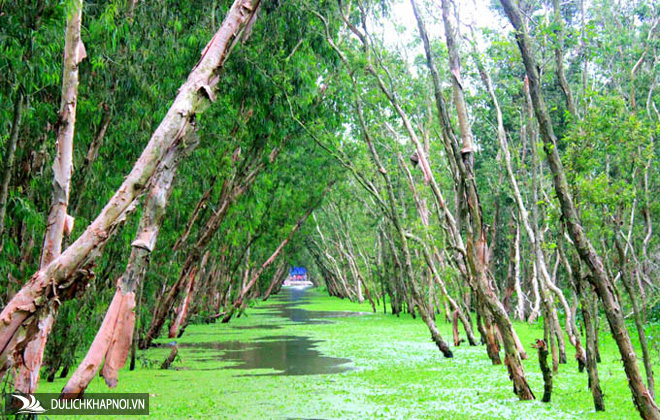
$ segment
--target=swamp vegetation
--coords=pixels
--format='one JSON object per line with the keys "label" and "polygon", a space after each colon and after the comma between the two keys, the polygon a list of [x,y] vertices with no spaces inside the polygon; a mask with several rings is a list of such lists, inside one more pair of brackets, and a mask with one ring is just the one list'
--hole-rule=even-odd
{"label": "swamp vegetation", "polygon": [[[660,4],[653,0],[411,0],[407,1],[173,0],[0,0],[0,376],[4,393],[62,392],[61,398],[82,398],[87,391],[149,392],[153,414],[159,418],[659,418],[653,369],[660,360],[660,243],[658,239],[660,163],[655,145],[660,133]],[[305,267],[316,289],[282,286],[292,267]]]}

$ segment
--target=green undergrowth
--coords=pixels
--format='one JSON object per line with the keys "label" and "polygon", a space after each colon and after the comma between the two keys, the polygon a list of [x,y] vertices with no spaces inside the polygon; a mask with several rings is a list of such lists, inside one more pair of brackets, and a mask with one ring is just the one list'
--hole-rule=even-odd
{"label": "green undergrowth", "polygon": [[[543,386],[537,358],[531,343],[543,335],[539,325],[516,324],[516,329],[530,357],[525,363],[527,376],[538,400],[531,402],[519,402],[514,394],[505,367],[491,365],[483,347],[460,346],[454,349],[454,359],[445,359],[434,346],[421,320],[382,314],[382,305],[377,314],[331,319],[331,323],[300,324],[274,315],[269,305],[279,303],[275,301],[260,302],[229,324],[190,325],[179,343],[187,344],[235,341],[249,342],[266,337],[303,336],[315,340],[315,348],[325,356],[351,359],[350,370],[335,374],[283,376],[270,369],[248,370],[231,369],[236,363],[221,360],[222,350],[182,346],[171,370],[159,370],[158,366],[171,350],[167,347],[155,348],[140,352],[138,367],[133,373],[125,369],[121,372],[119,386],[112,392],[149,392],[150,401],[150,419],[610,419],[639,418],[631,400],[619,356],[613,341],[603,330],[600,335],[602,362],[599,366],[601,384],[605,395],[606,413],[595,413],[587,386],[587,375],[578,373],[572,354],[554,378],[554,388],[551,404],[540,403]],[[309,290],[309,303],[299,307],[314,311],[372,311],[368,302],[362,305],[326,296],[317,290]],[[59,392],[66,381],[58,378],[54,383],[42,382],[39,392]],[[87,392],[107,392],[102,378],[95,378]],[[439,326],[444,337],[451,340],[451,325],[439,319]],[[161,344],[173,341],[161,338]]]}

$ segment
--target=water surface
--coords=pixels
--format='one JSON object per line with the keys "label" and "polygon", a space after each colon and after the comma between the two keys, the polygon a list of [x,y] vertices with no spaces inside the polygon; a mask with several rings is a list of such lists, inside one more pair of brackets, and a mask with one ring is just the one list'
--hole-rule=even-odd
{"label": "water surface", "polygon": [[[302,335],[268,335],[249,341],[236,340],[219,342],[195,343],[181,343],[180,347],[192,347],[219,351],[217,359],[234,363],[223,368],[227,369],[252,370],[257,369],[271,369],[278,372],[267,375],[305,375],[334,374],[354,369],[351,359],[326,356],[316,349],[321,340],[314,340]],[[283,287],[279,295],[272,298],[272,303],[263,307],[269,319],[275,321],[265,325],[236,326],[231,328],[242,330],[274,330],[282,328],[277,321],[284,323],[288,321],[305,325],[324,323],[331,323],[331,318],[362,315],[358,312],[344,312],[308,311],[297,306],[309,302],[305,295],[306,288],[296,287]]]}

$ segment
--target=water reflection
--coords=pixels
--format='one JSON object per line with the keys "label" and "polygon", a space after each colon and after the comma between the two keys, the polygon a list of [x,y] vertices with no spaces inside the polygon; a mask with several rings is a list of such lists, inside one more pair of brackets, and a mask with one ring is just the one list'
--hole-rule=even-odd
{"label": "water reflection", "polygon": [[266,375],[304,375],[340,373],[352,369],[350,359],[330,357],[322,355],[315,347],[319,341],[302,336],[276,336],[264,337],[252,342],[233,341],[210,343],[196,343],[187,345],[199,348],[221,350],[220,359],[226,361],[237,363],[225,368],[232,369],[248,370],[255,369],[272,369],[280,372]]}
{"label": "water reflection", "polygon": [[332,323],[329,321],[323,321],[320,319],[347,317],[364,315],[364,313],[343,311],[311,311],[297,307],[298,305],[310,303],[310,301],[306,294],[306,287],[283,287],[280,293],[272,300],[277,303],[268,306],[270,315],[286,318],[293,322],[307,324],[323,324]]}
{"label": "water reflection", "polygon": [[[179,347],[189,347],[202,348],[221,351],[218,357],[222,360],[236,363],[224,369],[238,369],[242,370],[263,369],[272,369],[279,372],[267,375],[307,375],[339,373],[353,369],[350,359],[325,356],[315,348],[321,340],[313,340],[306,336],[288,335],[263,336],[251,342],[233,341],[202,343],[181,343]],[[362,313],[344,312],[308,311],[295,306],[309,302],[305,288],[295,287],[282,288],[281,293],[273,299],[273,303],[266,307],[268,316],[304,324],[330,323],[321,319],[360,315]],[[275,324],[234,327],[238,329],[259,329],[270,330],[283,328]]]}

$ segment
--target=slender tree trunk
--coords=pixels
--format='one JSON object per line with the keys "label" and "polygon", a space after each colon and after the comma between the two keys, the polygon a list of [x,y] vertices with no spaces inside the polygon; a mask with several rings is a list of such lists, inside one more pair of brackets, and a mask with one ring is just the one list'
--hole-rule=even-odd
{"label": "slender tree trunk", "polygon": [[536,344],[533,346],[537,348],[540,368],[543,376],[544,386],[544,393],[542,398],[542,402],[549,403],[551,400],[551,396],[553,385],[552,376],[552,372],[549,367],[547,362],[548,350],[546,342],[543,340],[536,340]]}
{"label": "slender tree trunk", "polygon": [[[143,298],[142,300],[144,285],[141,281],[140,286],[135,312],[136,314],[136,318],[138,322],[137,326],[134,326],[133,332],[133,336],[131,344],[131,357],[129,369],[131,371],[135,370],[136,364],[138,342],[138,338],[142,329],[142,324],[140,321],[140,311],[142,306]],[[138,332],[136,335],[136,328]]]}
{"label": "slender tree trunk", "polygon": [[629,296],[633,311],[633,316],[637,331],[642,354],[643,363],[645,368],[648,389],[651,396],[654,397],[654,377],[651,359],[648,346],[642,315],[637,298],[636,292],[632,283],[631,274],[627,267],[624,248],[618,236],[619,232],[617,227],[614,230],[614,241],[619,257],[619,271],[624,288]]}
{"label": "slender tree trunk", "polygon": [[169,369],[171,365],[175,360],[178,354],[178,346],[175,344],[172,348],[171,352],[170,353],[160,366],[161,371],[162,370]]}
{"label": "slender tree trunk", "polygon": [[660,419],[660,411],[645,385],[636,359],[636,355],[625,323],[620,304],[614,292],[614,286],[605,270],[602,260],[595,250],[580,223],[557,147],[556,139],[551,120],[542,97],[537,65],[532,53],[531,42],[517,6],[510,0],[500,0],[510,21],[516,30],[515,34],[529,80],[530,92],[548,160],[553,176],[555,191],[560,202],[562,214],[567,225],[569,234],[581,259],[591,271],[591,280],[603,305],[614,338],[619,348],[634,401],[643,419]]}
{"label": "slender tree trunk", "polygon": [[[58,117],[57,140],[57,148],[53,168],[54,175],[52,197],[40,262],[40,271],[61,255],[63,236],[68,235],[73,228],[73,218],[67,214],[73,163],[73,143],[75,128],[79,78],[78,77],[78,65],[86,56],[85,47],[81,40],[82,0],[77,0],[72,3],[67,22],[64,50],[61,105]],[[47,340],[55,320],[59,304],[59,300],[52,300],[46,307],[45,311],[40,314],[41,318],[38,323],[38,333],[30,339],[17,362],[19,374],[16,379],[15,387],[18,391],[28,394],[34,393],[38,385],[39,373]]]}
{"label": "slender tree trunk", "polygon": [[[476,341],[471,324],[465,315],[459,304],[450,296],[442,279],[438,272],[433,259],[427,247],[425,242],[418,238],[410,236],[411,238],[419,243],[422,247],[428,267],[429,266],[432,275],[439,287],[442,295],[449,303],[452,309],[460,319],[464,327],[469,342],[472,346],[476,345]],[[432,243],[432,239],[428,232],[428,218],[423,217],[423,207],[417,193],[412,175],[403,159],[400,155],[398,160],[406,175],[414,198],[418,205],[418,209],[427,237],[427,241]],[[437,259],[438,253],[434,246],[434,255]],[[458,346],[459,340],[455,339],[456,346]]]}
{"label": "slender tree trunk", "polygon": [[522,283],[520,265],[520,229],[519,224],[516,220],[516,226],[514,240],[514,276],[515,280],[514,284],[517,298],[517,304],[514,313],[514,317],[522,322],[525,318],[525,296],[522,289]]}
{"label": "slender tree trunk", "polygon": [[556,73],[558,82],[566,100],[567,109],[572,116],[577,116],[577,114],[572,93],[564,72],[564,66],[563,62],[564,54],[564,27],[563,20],[561,16],[560,4],[560,0],[552,0],[554,12],[556,43],[554,51],[555,55]]}
{"label": "slender tree trunk", "polygon": [[[584,363],[584,354],[578,337],[575,333],[575,324],[571,316],[570,306],[561,290],[555,286],[549,274],[545,257],[541,245],[541,237],[538,227],[537,203],[538,199],[538,165],[536,155],[536,141],[532,133],[531,127],[525,131],[531,137],[532,151],[532,186],[533,192],[532,203],[532,216],[531,221],[527,210],[522,198],[514,172],[505,132],[502,114],[489,75],[477,57],[477,64],[483,81],[496,111],[497,123],[498,128],[497,135],[501,151],[504,157],[505,167],[522,222],[525,228],[534,253],[537,270],[536,279],[541,279],[540,285],[540,296],[543,301],[545,316],[549,318],[551,331],[555,334],[560,353],[560,362],[565,363],[566,361],[564,340],[556,310],[549,294],[551,290],[562,304],[567,317],[566,328],[570,341],[576,349],[576,358]],[[531,104],[528,110],[528,123],[532,118]]]}
{"label": "slender tree trunk", "polygon": [[527,82],[524,86],[526,100],[527,125],[525,130],[529,138],[531,152],[532,194],[531,221],[525,215],[520,217],[528,221],[525,225],[528,232],[533,234],[530,240],[535,258],[535,278],[539,283],[539,289],[544,316],[549,320],[548,326],[553,337],[550,341],[555,371],[557,371],[557,349],[559,353],[559,363],[567,363],[564,335],[560,325],[555,306],[549,290],[553,291],[563,306],[567,316],[566,329],[570,341],[578,351],[575,357],[579,360],[584,360],[584,354],[580,353],[581,346],[574,332],[574,323],[570,317],[570,308],[561,290],[555,286],[550,276],[542,246],[543,239],[539,224],[540,220],[538,203],[539,199],[540,181],[542,177],[540,163],[538,159],[537,144],[537,133],[533,126],[533,110]]}
{"label": "slender tree trunk", "polygon": [[493,317],[487,309],[481,299],[477,296],[476,300],[478,308],[482,308],[481,313],[485,315],[478,319],[478,324],[481,324],[480,331],[482,340],[486,345],[487,354],[493,365],[501,365],[502,361],[500,357],[500,342],[497,338],[493,322]]}
{"label": "slender tree trunk", "polygon": [[[355,99],[355,106],[362,133],[373,162],[384,181],[386,187],[389,207],[389,216],[398,237],[404,260],[402,271],[410,286],[413,303],[409,309],[414,310],[416,304],[421,317],[431,332],[431,337],[445,357],[453,357],[453,354],[442,337],[427,309],[419,291],[414,275],[408,243],[400,218],[397,207],[397,202],[390,177],[382,163],[375,148],[364,117],[362,104],[358,93]],[[326,27],[326,35],[328,42],[338,54],[346,66],[355,90],[359,93],[357,82],[346,57],[333,42],[329,35],[327,21],[319,15]],[[366,36],[353,26],[342,10],[342,17],[351,30],[359,37],[367,49],[369,48]],[[430,175],[430,168],[426,168],[424,176]],[[383,86],[381,79],[377,78],[382,90]],[[423,155],[423,150],[419,150],[420,155]]]}
{"label": "slender tree trunk", "polygon": [[[467,279],[471,287],[484,304],[476,307],[483,312],[481,318],[489,318],[488,311],[492,313],[502,332],[505,343],[505,349],[510,356],[506,360],[514,366],[509,370],[514,383],[514,392],[523,399],[529,399],[533,396],[524,376],[524,370],[520,361],[521,355],[516,345],[517,338],[507,314],[498,298],[490,286],[487,269],[489,263],[485,260],[478,263],[478,254],[485,258],[488,254],[481,216],[481,210],[472,172],[472,147],[460,149],[452,131],[451,124],[443,96],[438,72],[432,57],[430,42],[416,3],[411,0],[426,54],[427,64],[431,74],[438,113],[441,121],[443,141],[454,179],[457,197],[468,197],[464,200],[457,199],[457,205],[467,202],[470,206],[468,210],[471,220],[464,225],[470,230],[468,245],[465,251]],[[454,100],[463,110],[461,111],[463,123],[459,124],[463,129],[467,129],[466,113],[460,80],[460,69],[458,56],[454,47],[453,30],[445,30],[451,36],[446,39],[452,53],[450,60],[450,69],[454,75],[452,82],[455,92]],[[471,133],[467,131],[460,135],[463,143],[471,142]],[[498,350],[490,347],[487,351],[494,363],[500,358],[493,358]],[[495,346],[495,341],[486,339],[487,346]],[[443,19],[445,8],[443,3]],[[475,228],[482,232],[474,232]],[[440,202],[441,207],[445,204]]]}
{"label": "slender tree trunk", "polygon": [[240,179],[234,179],[224,183],[216,209],[200,231],[200,235],[196,242],[187,250],[187,256],[177,280],[172,286],[167,293],[162,295],[154,312],[150,326],[144,336],[139,342],[139,348],[144,349],[150,346],[152,341],[158,337],[181,291],[188,280],[190,272],[195,269],[203,255],[203,251],[219,229],[231,206],[237,199],[241,195],[251,187],[260,171],[265,167],[265,163],[254,158],[252,165]]}
{"label": "slender tree trunk", "polygon": [[[469,265],[475,280],[474,288],[479,298],[491,313],[501,335],[506,355],[504,361],[514,385],[514,393],[522,400],[530,400],[535,398],[527,382],[518,345],[517,337],[510,320],[490,282],[487,257],[488,253],[481,205],[474,175],[474,153],[473,138],[468,119],[467,106],[464,97],[460,69],[460,60],[455,30],[451,21],[450,0],[442,0],[442,13],[445,30],[446,42],[449,54],[449,67],[451,74],[453,97],[460,129],[461,144],[460,155],[456,159],[461,177],[469,219],[466,225],[468,236],[467,252]],[[427,53],[427,64],[432,67],[432,59],[426,34],[422,35]],[[438,90],[440,85],[434,81],[437,97],[442,95]],[[436,101],[440,110],[442,104]]]}
{"label": "slender tree trunk", "polygon": [[531,311],[527,318],[527,322],[530,323],[535,322],[541,314],[541,305],[542,301],[541,296],[539,289],[538,270],[537,264],[535,259],[531,263],[532,269],[531,267],[530,281],[531,285],[532,293],[534,297],[534,302],[531,306]]}
{"label": "slender tree trunk", "polygon": [[575,267],[572,269],[574,282],[578,293],[586,336],[586,364],[589,381],[588,382],[596,411],[605,411],[603,395],[600,385],[596,355],[598,346],[593,317],[599,315],[592,313],[591,305],[592,297],[591,286],[583,279],[579,269],[579,262],[576,262]]}
{"label": "slender tree trunk", "polygon": [[184,321],[186,319],[193,295],[195,283],[195,279],[197,274],[197,270],[192,270],[189,275],[188,283],[182,300],[179,306],[175,312],[175,316],[170,327],[168,337],[171,338],[180,337],[183,333],[183,329],[185,328]]}
{"label": "slender tree trunk", "polygon": [[286,269],[287,265],[286,261],[282,260],[279,264],[263,297],[263,300],[266,301],[269,297],[273,291],[277,284],[279,284],[283,281],[286,276]]}
{"label": "slender tree trunk", "polygon": [[515,289],[515,285],[516,277],[515,279],[516,266],[515,268],[516,241],[519,235],[517,224],[514,217],[512,217],[510,223],[510,231],[512,231],[514,240],[509,242],[509,257],[507,271],[506,283],[504,286],[504,296],[502,300],[503,305],[507,313],[511,313],[511,302]]}
{"label": "slender tree trunk", "polygon": [[194,209],[189,218],[183,233],[177,240],[173,247],[173,251],[177,251],[187,239],[199,215],[204,208],[206,208],[208,201],[210,198],[214,188],[216,178],[213,178],[210,183],[209,187],[204,193],[197,203]]}
{"label": "slender tree trunk", "polygon": [[[403,255],[404,261],[403,271],[411,287],[413,301],[416,306],[423,320],[431,333],[431,338],[445,357],[449,358],[453,357],[453,354],[442,337],[423,300],[414,276],[408,242],[400,220],[393,191],[391,180],[387,172],[380,172],[384,178],[387,190],[393,224],[398,236]],[[377,167],[382,168],[383,166],[377,153],[366,127],[362,113],[361,105],[358,99],[358,112],[360,123],[362,127],[364,135],[372,155],[372,158]]]}
{"label": "slender tree trunk", "polygon": [[69,234],[73,227],[73,219],[67,213],[72,172],[73,168],[73,142],[76,118],[76,110],[78,91],[78,64],[87,56],[81,38],[80,32],[82,17],[83,0],[75,0],[67,24],[63,70],[62,99],[58,122],[57,135],[57,150],[53,168],[54,177],[53,184],[53,193],[41,258],[40,267],[43,268],[47,266],[61,254],[62,241],[65,234]]}
{"label": "slender tree trunk", "polygon": [[409,235],[408,236],[421,245],[428,265],[435,280],[438,285],[442,295],[447,301],[458,319],[460,319],[464,327],[469,342],[472,346],[476,345],[476,339],[475,339],[471,324],[467,318],[461,306],[449,294],[446,289],[446,287],[439,274],[436,266],[424,242],[419,238]]}

